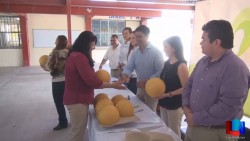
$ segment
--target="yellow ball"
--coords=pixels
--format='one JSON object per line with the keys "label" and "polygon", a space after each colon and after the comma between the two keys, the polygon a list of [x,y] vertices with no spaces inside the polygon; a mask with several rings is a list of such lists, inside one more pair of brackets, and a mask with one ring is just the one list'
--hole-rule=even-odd
{"label": "yellow ball", "polygon": [[101,110],[103,108],[108,105],[112,105],[113,107],[113,102],[109,99],[103,99],[99,101],[98,101],[95,106],[95,109],[97,116],[98,114]]}
{"label": "yellow ball", "polygon": [[97,78],[98,78],[104,82],[110,82],[111,77],[108,71],[100,69],[101,70],[96,71],[96,74]]}
{"label": "yellow ball", "polygon": [[145,86],[146,93],[151,97],[155,97],[153,98],[161,96],[165,91],[166,87],[164,82],[159,78],[152,78],[148,80]]}
{"label": "yellow ball", "polygon": [[122,100],[118,102],[115,107],[117,108],[121,117],[129,117],[134,115],[134,108],[132,103],[128,100]]}
{"label": "yellow ball", "polygon": [[114,124],[118,122],[120,118],[118,110],[112,105],[107,105],[109,106],[106,106],[101,110],[97,116],[97,118],[99,122],[100,123],[106,125],[110,125]]}
{"label": "yellow ball", "polygon": [[115,105],[121,100],[126,100],[126,98],[122,95],[115,95],[117,96],[113,96],[111,100],[114,104]]}
{"label": "yellow ball", "polygon": [[95,103],[96,103],[100,100],[105,99],[109,99],[108,95],[104,93],[101,93],[95,96]]}
{"label": "yellow ball", "polygon": [[44,67],[47,61],[49,56],[47,55],[42,55],[39,59],[40,66],[43,66]]}

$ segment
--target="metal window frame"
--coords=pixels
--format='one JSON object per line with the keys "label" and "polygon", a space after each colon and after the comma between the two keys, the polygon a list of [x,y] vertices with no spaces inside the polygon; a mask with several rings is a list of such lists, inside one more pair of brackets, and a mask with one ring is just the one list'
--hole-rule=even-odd
{"label": "metal window frame", "polygon": [[20,22],[20,18],[17,16],[4,16],[0,15],[0,49],[21,49],[22,47],[21,37]]}
{"label": "metal window frame", "polygon": [[[109,29],[110,31],[109,27],[110,21],[117,21],[117,20],[103,19],[93,19],[92,22],[92,24],[94,20],[99,20],[100,22],[100,32],[98,33],[92,32],[95,34],[99,34],[100,36],[100,38],[98,40],[100,41],[102,37],[101,38],[101,34],[105,34],[107,33],[102,33],[101,30],[101,21],[107,21],[108,23],[108,29],[107,34],[110,35],[114,34],[121,35],[123,34],[118,32],[116,33],[109,33]],[[109,45],[105,46],[102,46],[100,42],[100,46],[95,46],[98,48],[108,48],[110,45],[110,39],[111,35],[107,40],[107,44]],[[126,26],[126,21],[124,20],[118,20],[124,22],[124,29]],[[92,28],[93,30],[93,25]]]}

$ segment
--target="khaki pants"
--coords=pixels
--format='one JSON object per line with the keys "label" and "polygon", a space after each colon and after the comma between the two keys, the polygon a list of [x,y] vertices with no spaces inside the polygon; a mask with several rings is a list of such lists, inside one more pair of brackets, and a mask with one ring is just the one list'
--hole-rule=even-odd
{"label": "khaki pants", "polygon": [[138,98],[144,102],[151,110],[155,112],[156,110],[157,105],[158,103],[158,99],[153,98],[149,96],[148,95],[145,90],[144,88],[137,88],[137,94],[136,94]]}
{"label": "khaki pants", "polygon": [[120,69],[111,69],[111,77],[120,78],[122,73],[122,70]]}
{"label": "khaki pants", "polygon": [[88,118],[88,110],[89,106],[88,105],[80,104],[76,104],[72,105],[66,105],[68,109],[70,116],[71,127],[70,125],[71,130],[70,141],[83,141],[84,139],[85,132],[87,124]]}
{"label": "khaki pants", "polygon": [[204,127],[194,127],[188,126],[185,138],[185,141],[237,141],[237,139],[233,139],[232,136],[226,134],[226,129],[219,129]]}
{"label": "khaki pants", "polygon": [[160,112],[161,118],[169,128],[170,128],[180,137],[181,137],[181,133],[180,130],[181,124],[183,113],[183,111],[181,107],[175,110],[168,110],[162,107],[160,107]]}

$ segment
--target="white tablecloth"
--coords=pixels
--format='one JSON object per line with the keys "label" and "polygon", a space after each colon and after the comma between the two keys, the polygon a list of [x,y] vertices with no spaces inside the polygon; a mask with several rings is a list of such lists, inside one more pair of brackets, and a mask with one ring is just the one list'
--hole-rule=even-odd
{"label": "white tablecloth", "polygon": [[127,97],[129,96],[131,101],[135,107],[135,111],[139,111],[140,110],[140,112],[136,112],[135,115],[139,117],[141,119],[139,121],[122,125],[120,125],[113,127],[105,128],[100,126],[97,120],[95,115],[93,106],[90,106],[89,112],[88,131],[89,141],[124,141],[125,137],[126,131],[135,130],[150,131],[159,132],[171,135],[173,137],[174,141],[181,141],[181,140],[171,129],[167,127],[163,121],[150,109],[131,92],[128,90],[105,89],[97,89],[99,90],[95,90],[95,94],[101,93],[105,93],[109,95],[109,98],[111,98],[115,95],[120,94]]}

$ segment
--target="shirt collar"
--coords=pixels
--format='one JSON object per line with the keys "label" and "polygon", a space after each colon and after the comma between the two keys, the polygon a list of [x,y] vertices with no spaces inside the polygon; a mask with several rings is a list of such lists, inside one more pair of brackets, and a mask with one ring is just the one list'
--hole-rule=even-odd
{"label": "shirt collar", "polygon": [[112,45],[112,49],[114,50],[119,48],[120,47],[120,43],[119,42],[116,48],[115,49]]}
{"label": "shirt collar", "polygon": [[146,48],[152,48],[152,45],[149,41],[148,44]]}
{"label": "shirt collar", "polygon": [[124,44],[130,44],[130,40],[126,42],[125,40]]}
{"label": "shirt collar", "polygon": [[[152,48],[152,45],[149,41],[145,49],[144,48],[144,52],[149,49]],[[139,47],[138,45],[138,50],[141,51],[140,45]]]}
{"label": "shirt collar", "polygon": [[222,59],[229,55],[233,53],[231,49],[226,50],[225,52],[220,58],[213,62],[210,62],[212,58],[211,57],[207,57],[206,62],[209,63],[213,63],[221,61]]}
{"label": "shirt collar", "polygon": [[[153,47],[152,46],[152,45],[149,41],[145,49]],[[140,47],[139,45],[138,47]]]}

